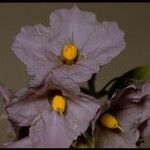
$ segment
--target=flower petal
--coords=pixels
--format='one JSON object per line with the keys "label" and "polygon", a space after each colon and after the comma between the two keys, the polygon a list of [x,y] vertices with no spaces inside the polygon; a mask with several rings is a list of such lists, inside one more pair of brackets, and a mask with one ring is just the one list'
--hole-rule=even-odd
{"label": "flower petal", "polygon": [[4,147],[7,148],[32,148],[32,143],[29,137],[28,137],[21,139],[21,140],[9,143],[4,144]]}
{"label": "flower petal", "polygon": [[[142,87],[140,89],[135,95],[132,95],[132,99],[134,99],[134,101],[140,100],[142,101],[143,99],[144,98],[141,98],[145,96],[145,100],[146,98],[149,99],[150,102],[150,81],[146,81]],[[147,116],[147,120],[145,119],[141,124],[139,128],[140,133],[143,138],[144,138],[150,135],[150,114],[148,118]],[[149,109],[150,111],[150,106]],[[143,110],[145,111],[144,108]]]}
{"label": "flower petal", "polygon": [[144,122],[144,125],[141,131],[140,132],[142,137],[144,137],[144,138],[149,136],[150,134],[150,118]]}
{"label": "flower petal", "polygon": [[16,92],[14,95],[15,96],[17,100],[13,103],[7,106],[6,110],[8,113],[9,118],[23,125],[31,125],[33,119],[44,109],[48,109],[50,108],[50,104],[48,99],[45,95],[48,91],[58,89],[63,92],[61,93],[66,96],[73,93],[74,94],[78,94],[80,93],[80,89],[78,85],[72,79],[66,78],[56,78],[55,76],[51,75],[49,76],[47,76],[45,83],[45,84],[39,87],[33,88],[24,88],[21,90]]}
{"label": "flower petal", "polygon": [[102,126],[98,127],[96,127],[96,129],[95,133],[97,134],[96,137],[98,136],[99,138],[99,140],[96,140],[95,148],[96,147],[97,148],[101,147],[99,148],[136,148],[135,142],[131,136],[127,136],[126,138],[122,137],[122,135],[119,131],[111,130],[108,129]]}
{"label": "flower petal", "polygon": [[[59,9],[54,11],[50,16],[50,22],[51,28],[54,33],[53,33],[57,38],[56,37],[58,44],[61,40],[61,43],[72,42],[76,44],[79,51],[79,56],[83,54],[85,58],[78,60],[75,65],[71,65],[71,66],[64,65],[53,70],[57,76],[59,73],[65,76],[70,77],[75,81],[78,82],[84,82],[90,79],[93,73],[95,73],[99,71],[100,66],[101,66],[109,62],[122,51],[125,49],[126,45],[124,39],[124,32],[120,29],[119,28],[116,22],[106,22],[106,21],[101,23],[97,21],[94,13],[84,11],[80,11],[75,5],[73,8],[69,9]],[[62,44],[62,48],[61,49],[63,48],[63,44]]]}
{"label": "flower petal", "polygon": [[124,32],[121,30],[119,28],[116,22],[103,22],[97,26],[97,29],[92,34],[89,38],[89,39],[82,50],[81,48],[81,52],[83,52],[86,54],[86,58],[79,61],[79,63],[91,68],[97,72],[99,71],[99,67],[109,62],[116,56],[125,49],[126,45],[124,39]]}
{"label": "flower petal", "polygon": [[47,92],[47,91],[54,90],[56,89],[61,91],[63,95],[67,96],[69,94],[79,94],[80,92],[80,88],[78,84],[76,83],[70,78],[65,77],[60,74],[56,76],[52,74],[49,74],[46,79],[45,82],[45,84],[39,88],[35,89],[36,90],[32,89],[30,91],[31,93],[34,92],[34,94],[36,97],[41,95]]}
{"label": "flower petal", "polygon": [[[61,148],[67,148],[72,144],[73,140],[77,139],[77,138],[82,132],[83,134],[90,124],[90,122],[95,119],[94,118],[97,112],[100,107],[99,105],[94,98],[92,100],[92,97],[82,94],[76,99],[68,100],[67,103],[67,109],[64,115],[64,116],[59,115],[57,112],[50,110],[41,114],[41,118],[37,121],[35,121],[35,123],[30,129],[30,137],[33,143],[34,147],[38,147]],[[86,98],[88,97],[89,99]]]}
{"label": "flower petal", "polygon": [[49,109],[49,112],[43,112],[41,115],[41,119],[35,122],[35,125],[31,126],[29,135],[32,141],[33,145],[33,147],[40,148],[65,148],[70,146],[73,140],[74,139],[75,139],[77,135],[72,130],[65,122],[64,117],[60,116],[57,112],[51,111],[51,113]]}
{"label": "flower petal", "polygon": [[25,96],[29,94],[30,94],[29,89],[27,88],[22,88],[22,89],[15,92],[14,94],[15,96],[20,98]]}
{"label": "flower petal", "polygon": [[[55,87],[56,88],[57,88],[68,94],[69,93],[78,94],[80,93],[80,89],[79,85],[75,82],[74,82],[72,78],[67,78],[69,77],[64,76],[61,74],[59,74],[59,77],[54,75],[54,74],[50,76],[51,80],[51,81]],[[46,83],[49,84],[50,79],[47,78]],[[51,84],[52,87],[52,83]]]}
{"label": "flower petal", "polygon": [[[143,84],[141,88],[140,89],[138,88],[132,93],[134,94],[127,94],[125,97],[120,98],[120,104],[113,104],[113,100],[112,103],[111,108],[112,112],[115,112],[116,110],[116,116],[118,119],[120,123],[120,124],[126,132],[136,131],[141,124],[150,117],[150,93],[147,92],[148,86],[150,90],[150,82],[146,82],[148,83]],[[120,109],[119,107],[120,105]]]}
{"label": "flower petal", "polygon": [[13,92],[7,87],[2,83],[0,83],[0,96],[2,97],[3,101],[5,104],[6,105],[8,105],[12,100],[11,96],[12,97],[13,96]]}
{"label": "flower petal", "polygon": [[[140,135],[139,127],[143,122],[148,120],[150,116],[150,93],[148,92],[150,87],[150,82],[148,82],[137,88],[133,87],[135,86],[130,86],[126,88],[119,90],[118,91],[118,92],[113,95],[112,99],[108,102],[110,107],[107,111],[112,114],[116,117],[118,121],[120,126],[123,128],[124,132],[117,132],[114,130],[110,130],[103,127],[105,129],[98,129],[101,131],[100,135],[96,135],[100,138],[99,139],[97,144],[100,146],[101,144],[105,147],[114,147],[119,148],[119,146],[126,148],[129,147],[136,147],[136,143],[139,139]],[[105,135],[105,137],[100,137],[101,133]],[[103,128],[101,124],[99,128]],[[119,140],[118,138],[118,137],[122,139],[124,140]],[[97,131],[94,133],[99,134]],[[105,138],[102,141],[101,138]],[[117,145],[117,141],[120,145]],[[118,140],[120,141],[119,143]]]}
{"label": "flower petal", "polygon": [[138,102],[142,100],[142,97],[150,95],[150,81],[145,81],[142,86],[137,87],[137,91],[129,95],[128,94],[128,98],[131,98],[132,100],[133,101]]}
{"label": "flower petal", "polygon": [[17,35],[13,44],[12,47],[13,52],[14,52],[21,61],[26,65],[27,65],[27,70],[28,74],[33,75],[34,75],[37,82],[40,82],[43,78],[52,68],[56,66],[55,59],[56,61],[56,56],[51,52],[47,50],[46,46],[49,41],[51,41],[51,33],[49,29],[40,24],[39,25],[33,26],[26,26],[21,28],[21,32],[18,34]]}
{"label": "flower petal", "polygon": [[33,99],[29,98],[29,99],[20,100],[7,106],[6,109],[7,114],[9,119],[10,119],[18,123],[19,125],[24,126],[28,126],[32,125],[32,123],[33,119],[37,116],[44,110],[48,109],[50,107],[50,103],[49,103],[47,98],[39,98]]}
{"label": "flower petal", "polygon": [[73,79],[74,81],[79,83],[80,82],[84,82],[90,79],[92,75],[93,71],[94,72],[96,71],[92,68],[87,67],[77,63],[77,64],[72,65],[68,66],[70,65],[65,65],[54,69],[53,71],[54,75],[58,78],[61,76],[62,77],[67,77]]}
{"label": "flower petal", "polygon": [[86,42],[87,38],[92,32],[97,22],[95,14],[90,12],[84,11],[80,11],[80,10],[76,5],[70,9],[58,9],[51,13],[50,16],[50,23],[52,30],[55,35],[55,36],[59,36],[59,39],[65,39],[65,41],[67,41],[74,42],[78,47],[78,49],[81,49],[85,42]]}
{"label": "flower petal", "polygon": [[105,53],[109,49],[108,52],[109,52],[108,55],[112,55],[113,57],[117,53],[123,49],[119,49],[116,51],[112,50],[114,49],[110,49],[110,48],[114,48],[119,46],[120,44],[120,47],[124,47],[125,49],[124,32],[120,29],[119,29],[118,25],[115,21],[111,22],[104,21],[104,22],[97,24],[95,31],[95,32],[92,33],[84,47],[82,48],[82,52],[86,52],[84,53],[89,54],[87,53],[91,54],[94,50],[94,53],[97,49],[99,52],[100,53]]}
{"label": "flower petal", "polygon": [[80,96],[71,97],[73,98],[67,103],[68,105],[66,114],[68,114],[65,117],[66,121],[77,134],[79,135],[85,131],[88,127],[89,126],[91,121],[95,121],[96,118],[99,110],[100,110],[100,106],[95,98],[91,96],[89,96],[85,94],[82,93],[78,95]]}

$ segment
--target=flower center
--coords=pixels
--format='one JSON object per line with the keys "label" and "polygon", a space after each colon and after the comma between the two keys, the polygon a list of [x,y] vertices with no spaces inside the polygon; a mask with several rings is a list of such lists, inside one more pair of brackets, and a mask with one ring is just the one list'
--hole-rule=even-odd
{"label": "flower center", "polygon": [[65,111],[66,105],[65,98],[63,96],[57,95],[53,97],[51,105],[52,105],[53,110],[55,110],[55,111],[60,113],[61,114]]}
{"label": "flower center", "polygon": [[67,62],[65,63],[70,63],[74,62],[74,61],[77,57],[78,53],[76,45],[71,43],[69,43],[65,45],[63,49],[62,56],[63,54],[63,59]]}
{"label": "flower center", "polygon": [[106,113],[103,115],[102,116],[100,120],[102,124],[103,125],[108,128],[112,129],[116,129],[117,128],[124,132],[122,128],[119,126],[118,121],[114,116],[108,113]]}

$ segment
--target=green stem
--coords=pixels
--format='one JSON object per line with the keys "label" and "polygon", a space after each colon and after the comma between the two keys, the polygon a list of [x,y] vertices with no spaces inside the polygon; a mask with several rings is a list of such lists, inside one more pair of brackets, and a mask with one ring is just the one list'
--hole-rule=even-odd
{"label": "green stem", "polygon": [[84,134],[83,132],[83,135],[87,143],[88,147],[92,148],[93,146],[93,141],[89,134],[85,132]]}
{"label": "green stem", "polygon": [[82,88],[80,88],[82,92],[86,94],[90,94],[90,91],[88,89],[84,88],[80,87]]}
{"label": "green stem", "polygon": [[108,90],[105,89],[113,82],[119,79],[119,77],[117,77],[111,80],[99,91],[95,93],[95,97],[98,98],[107,94],[108,94]]}
{"label": "green stem", "polygon": [[88,81],[88,86],[90,93],[90,95],[94,96],[95,94],[95,82],[96,74],[93,74],[92,78]]}

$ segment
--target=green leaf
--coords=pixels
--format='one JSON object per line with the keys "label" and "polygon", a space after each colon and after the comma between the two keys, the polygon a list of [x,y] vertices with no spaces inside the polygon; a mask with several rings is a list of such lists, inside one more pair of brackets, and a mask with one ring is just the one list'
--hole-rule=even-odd
{"label": "green leaf", "polygon": [[150,78],[150,65],[146,66],[141,66],[129,71],[129,72],[126,73],[121,77],[126,78],[142,81],[145,80],[149,80]]}
{"label": "green leaf", "polygon": [[140,83],[147,80],[150,80],[150,65],[146,65],[148,66],[141,66],[133,69],[124,74],[116,80],[116,81],[111,87],[108,93],[108,97],[111,98],[111,96],[115,93],[117,89],[121,89],[129,85],[130,84],[135,84]]}

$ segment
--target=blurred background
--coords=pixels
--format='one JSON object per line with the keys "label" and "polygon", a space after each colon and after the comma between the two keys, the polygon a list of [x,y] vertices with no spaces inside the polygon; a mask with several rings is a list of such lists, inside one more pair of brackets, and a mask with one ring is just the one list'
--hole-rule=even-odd
{"label": "blurred background", "polygon": [[[79,8],[86,11],[90,11],[95,13],[99,21],[116,21],[121,29],[125,32],[125,38],[127,46],[125,50],[121,54],[116,57],[108,64],[102,67],[99,73],[96,78],[96,90],[100,89],[109,81],[115,77],[119,76],[128,71],[138,66],[150,64],[150,3],[87,3],[76,3]],[[0,81],[4,83],[11,89],[15,91],[26,86],[29,80],[29,75],[28,77],[25,71],[25,67],[13,53],[11,50],[11,46],[15,35],[19,32],[21,27],[27,25],[35,25],[41,23],[47,27],[49,23],[49,14],[56,9],[61,8],[71,8],[74,3],[1,3],[0,6],[0,71]],[[6,132],[7,128],[9,125],[5,118],[5,116],[3,115],[2,104],[0,100],[0,147],[2,147],[2,144],[11,140],[12,136],[11,134],[7,135]],[[150,147],[150,140],[146,138],[146,141],[143,147]]]}

